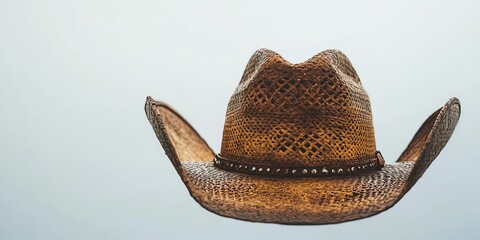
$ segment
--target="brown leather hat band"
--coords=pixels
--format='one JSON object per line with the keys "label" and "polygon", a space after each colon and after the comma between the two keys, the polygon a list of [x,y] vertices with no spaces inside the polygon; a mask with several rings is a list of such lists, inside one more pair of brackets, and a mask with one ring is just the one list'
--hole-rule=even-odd
{"label": "brown leather hat band", "polygon": [[354,164],[334,166],[299,167],[272,166],[259,164],[247,164],[227,159],[218,155],[215,156],[214,162],[214,166],[226,170],[236,172],[241,172],[251,174],[272,176],[293,177],[324,177],[331,176],[350,175],[368,172],[381,169],[384,165],[384,160],[379,150],[376,153],[376,157],[359,164]]}

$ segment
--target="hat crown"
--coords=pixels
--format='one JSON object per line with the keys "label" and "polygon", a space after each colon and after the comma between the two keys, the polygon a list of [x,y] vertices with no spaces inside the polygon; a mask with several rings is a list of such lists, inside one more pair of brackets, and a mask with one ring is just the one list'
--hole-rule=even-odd
{"label": "hat crown", "polygon": [[376,149],[370,104],[368,96],[362,86],[359,78],[347,57],[338,50],[326,50],[299,64],[291,64],[275,52],[265,49],[260,49],[254,53],[247,65],[241,80],[228,104],[220,154],[224,157],[246,164],[262,164],[274,166],[308,166],[353,164],[375,157]]}

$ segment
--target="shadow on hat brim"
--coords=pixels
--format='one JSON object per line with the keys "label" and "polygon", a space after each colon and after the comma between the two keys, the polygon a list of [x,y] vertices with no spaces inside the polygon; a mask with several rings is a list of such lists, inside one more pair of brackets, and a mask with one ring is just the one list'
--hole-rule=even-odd
{"label": "shadow on hat brim", "polygon": [[380,171],[342,177],[304,178],[276,178],[224,171],[213,166],[213,159],[215,154],[190,124],[173,109],[166,104],[147,97],[145,109],[148,118],[163,148],[192,196],[201,206],[214,213],[224,216],[248,221],[287,224],[328,224],[348,221],[375,215],[391,207],[408,192],[442,150],[451,136],[460,116],[460,101],[455,98],[450,99],[444,106],[433,113],[423,124],[396,163],[388,164]]}

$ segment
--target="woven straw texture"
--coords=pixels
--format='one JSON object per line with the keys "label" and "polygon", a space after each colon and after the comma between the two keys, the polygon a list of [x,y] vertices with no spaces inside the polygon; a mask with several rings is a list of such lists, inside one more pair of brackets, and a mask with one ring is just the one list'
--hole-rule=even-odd
{"label": "woven straw texture", "polygon": [[[391,207],[413,186],[444,147],[452,134],[460,115],[460,104],[457,98],[450,99],[443,107],[436,111],[426,120],[396,163],[386,165],[380,171],[340,177],[308,178],[278,178],[226,171],[213,166],[214,152],[191,126],[171,107],[148,97],[145,107],[146,114],[162,146],[194,199],[208,210],[220,215],[250,221],[290,224],[325,224],[342,222],[374,215]],[[359,161],[374,156],[376,150],[369,101],[367,95],[361,86],[360,81],[347,58],[340,52],[331,50],[325,51],[302,64],[290,64],[274,52],[263,49],[256,52],[248,64],[239,86],[232,97],[228,107],[221,153],[234,159],[254,163],[307,166],[318,164]],[[300,79],[288,84],[289,90],[279,91],[290,79]],[[272,83],[283,77],[284,84]],[[270,153],[262,148],[272,148]],[[300,97],[294,94],[302,91]],[[329,89],[336,94],[328,94]],[[258,92],[264,97],[257,97]]]}
{"label": "woven straw texture", "polygon": [[321,165],[354,164],[366,159],[374,158],[376,149],[369,98],[350,62],[342,52],[335,50],[327,50],[300,64],[291,64],[273,51],[262,49],[254,53],[248,64],[241,80],[228,105],[222,143],[221,156],[246,163],[258,163],[281,166],[317,166]]}

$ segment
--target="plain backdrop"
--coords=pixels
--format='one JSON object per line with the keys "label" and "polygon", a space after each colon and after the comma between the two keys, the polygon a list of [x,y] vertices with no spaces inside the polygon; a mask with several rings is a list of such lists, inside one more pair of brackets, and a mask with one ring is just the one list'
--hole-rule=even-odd
{"label": "plain backdrop", "polygon": [[[85,0],[81,1],[49,0],[40,1],[2,0],[0,4],[0,239],[303,239],[479,239],[480,191],[479,181],[480,115],[480,1],[237,1]],[[292,63],[301,62],[328,48],[340,49],[351,59],[371,100],[377,144],[388,162],[395,162],[422,122],[451,97],[458,97],[462,104],[462,113],[458,126],[447,146],[411,191],[393,208],[374,217],[341,224],[321,226],[290,226],[246,222],[220,217],[205,210],[192,199],[166,156],[144,114],[143,105],[147,95],[169,103],[188,119],[215,151],[219,150],[227,102],[234,90],[252,53],[262,47],[275,50]]]}

